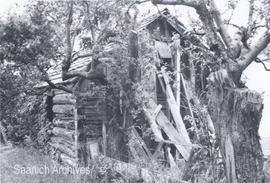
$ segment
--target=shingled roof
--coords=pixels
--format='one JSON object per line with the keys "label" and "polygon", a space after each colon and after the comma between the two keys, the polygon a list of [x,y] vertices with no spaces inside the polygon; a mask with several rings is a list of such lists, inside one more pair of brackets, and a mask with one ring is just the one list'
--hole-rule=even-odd
{"label": "shingled roof", "polygon": [[[157,20],[165,18],[170,25],[180,34],[184,32],[186,29],[184,25],[174,16],[170,14],[168,9],[164,9],[164,10],[156,14],[143,18],[143,20],[138,23],[139,25],[137,29],[138,33],[139,32],[148,28],[148,26]],[[68,83],[73,80],[67,80],[63,81],[62,78],[62,74],[61,63],[60,63],[48,69],[48,74],[51,81],[55,84],[61,84]],[[73,62],[72,63],[69,70],[72,71],[76,70],[79,71],[85,69],[86,67],[92,60],[91,56],[87,57],[86,57],[78,59]],[[112,51],[116,43],[110,43],[104,47],[104,51],[107,52]],[[44,82],[40,84],[36,87],[44,87],[48,84]],[[84,54],[87,53],[87,50],[83,50]],[[164,57],[168,57],[168,53],[164,55],[166,56]],[[163,45],[162,47],[164,47],[163,43],[159,43]]]}
{"label": "shingled roof", "polygon": [[140,31],[144,29],[147,29],[150,24],[159,19],[165,18],[170,25],[180,34],[186,30],[186,28],[183,23],[180,22],[175,16],[171,15],[168,9],[166,7],[164,10],[160,12],[147,17],[143,18],[143,20],[139,22],[139,25],[137,31]]}

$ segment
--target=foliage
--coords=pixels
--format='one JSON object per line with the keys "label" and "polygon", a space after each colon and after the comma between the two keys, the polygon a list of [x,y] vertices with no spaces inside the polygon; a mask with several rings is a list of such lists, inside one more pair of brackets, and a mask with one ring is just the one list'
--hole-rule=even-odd
{"label": "foliage", "polygon": [[40,81],[43,77],[40,69],[47,70],[53,61],[59,59],[59,50],[61,43],[56,35],[54,27],[44,14],[44,7],[42,2],[30,4],[28,8],[29,12],[25,13],[22,17],[15,15],[9,16],[7,20],[1,24],[1,34],[0,39],[1,43],[0,48],[0,67],[1,65],[0,76],[1,79],[0,84],[0,97],[1,105],[0,114],[0,119],[5,125],[10,127],[10,139],[15,142],[22,142],[25,135],[29,135],[34,141],[36,140],[38,131],[44,121],[40,115],[42,111],[42,97],[32,96],[36,94],[42,94],[37,91],[34,88]]}
{"label": "foliage", "polygon": [[45,102],[42,96],[29,96],[27,97],[21,97],[19,101],[17,99],[18,104],[16,113],[13,114],[11,119],[6,119],[5,124],[7,131],[8,139],[12,142],[16,144],[23,144],[29,146],[35,146],[41,148],[45,147],[45,143],[48,139],[46,133],[42,133],[45,129],[49,122],[47,121],[45,109]]}
{"label": "foliage", "polygon": [[[45,103],[39,96],[31,96],[33,87],[44,78],[44,73],[54,64],[60,64],[65,58],[66,39],[63,39],[66,33],[65,26],[68,15],[67,2],[57,2],[47,3],[40,1],[28,5],[29,13],[22,19],[18,17],[11,17],[1,26],[0,47],[0,99],[1,105],[0,120],[4,120],[9,134],[9,138],[14,142],[33,144],[40,148],[44,147],[49,137],[46,132],[49,124],[44,115]],[[149,40],[149,36],[145,31],[139,34],[139,59],[131,58],[128,48],[129,34],[136,25],[129,13],[125,11],[132,2],[124,0],[117,1],[105,0],[95,0],[90,3],[84,2],[74,2],[73,20],[70,32],[72,38],[71,42],[74,49],[75,39],[87,38],[87,42],[84,47],[92,48],[96,46],[103,50],[109,44],[117,45],[111,53],[99,52],[99,59],[106,57],[112,58],[105,63],[108,69],[107,77],[109,85],[107,87],[107,99],[108,117],[112,119],[114,115],[118,113],[118,118],[114,124],[124,130],[127,115],[131,116],[133,120],[132,125],[140,127],[145,138],[150,138],[149,128],[144,118],[143,109],[149,98],[153,98],[156,72],[156,56],[153,50],[153,43]],[[210,72],[218,70],[223,61],[220,57],[219,50],[211,50],[201,45],[193,44],[190,38],[197,38],[185,34],[182,53],[188,57],[188,62],[182,69],[185,79],[193,78],[191,83],[200,97],[204,99],[207,88],[204,82]],[[199,180],[209,182],[217,179],[214,174],[218,164],[211,161],[217,157],[217,151],[208,135],[208,130],[204,124],[198,124],[200,132],[198,142],[202,147],[194,152],[189,169],[193,174],[192,180],[195,176],[203,178],[202,173],[213,176],[206,180]],[[125,181],[123,176],[111,171],[108,167],[100,167],[104,169],[101,177],[108,176],[118,181]],[[136,65],[138,73],[137,78],[140,82],[133,82],[130,77],[130,65]],[[269,14],[265,7],[257,11],[262,21]],[[193,22],[195,28],[203,31],[201,23]],[[229,1],[228,7],[234,9],[237,1]],[[172,72],[170,77],[175,78],[176,72]],[[77,50],[73,49],[72,54],[76,56]],[[134,8],[135,14],[133,18],[136,19],[136,8]],[[99,87],[94,96],[99,94]],[[192,119],[186,115],[187,121]],[[199,73],[193,71],[201,69]],[[204,36],[203,40],[207,40]]]}

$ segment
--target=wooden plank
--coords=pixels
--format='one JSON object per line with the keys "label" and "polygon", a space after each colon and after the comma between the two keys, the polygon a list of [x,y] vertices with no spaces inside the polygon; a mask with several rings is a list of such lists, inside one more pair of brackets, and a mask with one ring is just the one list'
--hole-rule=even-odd
{"label": "wooden plank", "polygon": [[167,75],[164,70],[163,72],[162,70],[162,74],[166,85],[166,91],[167,101],[169,105],[169,107],[173,117],[176,124],[177,129],[182,135],[186,142],[189,144],[191,143],[191,141],[190,139],[187,131],[181,116],[179,108],[176,102],[170,85],[168,76]]}
{"label": "wooden plank", "polygon": [[171,153],[170,148],[171,147],[167,147],[166,151],[167,149],[167,152],[170,165],[170,168],[175,170],[179,171],[178,167],[174,159],[174,158]]}
{"label": "wooden plank", "polygon": [[147,165],[152,162],[153,162],[152,154],[151,153],[147,147],[143,140],[140,136],[137,131],[133,126],[130,130],[129,139],[129,147],[134,158],[135,158],[136,162],[145,163],[145,165]]}
{"label": "wooden plank", "polygon": [[58,150],[63,153],[73,158],[75,158],[75,151],[71,149],[72,148],[66,146],[63,144],[61,144],[57,142],[48,142],[49,145],[53,147],[57,150]]}
{"label": "wooden plank", "polygon": [[78,102],[77,100],[78,104],[78,108],[86,106],[97,106],[99,101],[100,100],[90,100],[86,99],[84,100],[80,99]]}
{"label": "wooden plank", "polygon": [[57,143],[55,142],[59,143],[64,144],[66,144],[66,145],[71,147],[72,148],[73,148],[74,142],[73,140],[67,139],[60,137],[56,136],[52,136],[50,139],[50,141]]}
{"label": "wooden plank", "polygon": [[[151,115],[148,111],[149,110],[145,110],[145,113],[148,114],[148,118],[150,119],[149,122],[150,122],[150,126],[156,138],[156,139],[154,140],[159,141],[163,140],[163,138],[162,134],[161,129],[157,124],[155,119],[154,116]],[[156,109],[161,107],[160,106],[160,105],[158,105]]]}
{"label": "wooden plank", "polygon": [[56,89],[52,89],[52,91],[53,91],[55,95],[63,94],[67,94],[68,93],[62,90]]}
{"label": "wooden plank", "polygon": [[70,114],[68,115],[74,114],[73,109],[73,105],[53,105],[53,112],[55,113],[66,114]]}
{"label": "wooden plank", "polygon": [[87,151],[90,157],[90,159],[94,159],[98,156],[100,151],[99,148],[99,144],[97,140],[90,140],[92,141],[87,141],[86,147],[87,145]]}
{"label": "wooden plank", "polygon": [[94,111],[98,112],[98,108],[99,109],[97,104],[93,105],[90,105],[89,103],[86,105],[78,105],[78,108],[88,110]]}
{"label": "wooden plank", "polygon": [[159,142],[157,148],[156,148],[154,153],[153,154],[153,159],[156,159],[159,155],[161,151],[161,149],[164,143],[163,142]]}
{"label": "wooden plank", "polygon": [[103,117],[104,117],[102,114],[96,113],[91,114],[93,113],[90,114],[88,113],[85,114],[85,119],[88,121],[101,121],[102,122],[103,121]]}
{"label": "wooden plank", "polygon": [[53,97],[53,103],[59,105],[70,104],[74,104],[77,102],[74,100],[70,100],[58,99],[54,99]]}
{"label": "wooden plank", "polygon": [[74,137],[75,144],[74,142],[75,150],[75,156],[76,162],[79,162],[79,158],[78,154],[79,148],[79,142],[78,138],[79,136],[78,121],[78,113],[77,106],[75,105],[73,106],[74,116],[74,123],[75,129],[74,134],[75,132]]}
{"label": "wooden plank", "polygon": [[132,126],[132,131],[136,138],[140,144],[140,146],[142,146],[143,147],[146,154],[149,158],[151,161],[152,159],[152,155],[145,143],[138,133],[136,129],[133,127]]}
{"label": "wooden plank", "polygon": [[150,121],[154,121],[154,119],[157,123],[163,130],[172,142],[176,144],[175,145],[178,150],[182,155],[186,161],[187,161],[190,155],[191,147],[194,145],[189,142],[186,141],[186,138],[184,138],[183,134],[175,129],[175,128],[168,119],[162,111],[161,111],[157,114],[154,112],[157,107],[157,105],[151,98],[150,100],[147,107],[144,108],[144,111],[146,115]]}
{"label": "wooden plank", "polygon": [[73,158],[63,153],[61,153],[60,156],[60,158],[63,163],[73,167],[76,167],[77,165],[76,159]]}
{"label": "wooden plank", "polygon": [[75,96],[69,93],[58,93],[60,94],[55,94],[54,99],[59,100],[75,100]]}
{"label": "wooden plank", "polygon": [[107,150],[107,136],[106,121],[106,117],[105,115],[102,123],[102,136],[103,144],[102,142],[103,151],[103,155],[106,156],[107,152],[106,154]]}
{"label": "wooden plank", "polygon": [[74,120],[68,120],[54,119],[53,121],[53,125],[57,127],[68,129],[73,130],[75,129],[75,125]]}
{"label": "wooden plank", "polygon": [[177,71],[176,76],[176,103],[178,104],[179,108],[180,111],[180,106],[181,90],[181,61],[180,63],[181,57],[180,44],[180,40],[178,41],[177,39],[176,43],[177,41],[176,50],[176,73]]}
{"label": "wooden plank", "polygon": [[100,125],[104,122],[101,120],[90,120],[87,118],[82,118],[84,119],[79,119],[78,122],[83,124],[86,125]]}
{"label": "wooden plank", "polygon": [[54,119],[62,120],[65,121],[74,120],[74,115],[72,114],[65,114],[55,113],[54,116],[55,114]]}
{"label": "wooden plank", "polygon": [[[91,110],[84,108],[78,108],[78,112],[79,114],[83,114],[83,115],[91,117],[94,116],[97,118],[99,118],[99,116],[97,115],[102,115],[102,112],[104,112],[100,110],[102,109],[97,110],[99,109]],[[102,120],[102,116],[100,117]]]}
{"label": "wooden plank", "polygon": [[63,137],[70,139],[74,139],[74,131],[65,129],[63,128],[55,127],[52,129],[52,133],[56,136]]}

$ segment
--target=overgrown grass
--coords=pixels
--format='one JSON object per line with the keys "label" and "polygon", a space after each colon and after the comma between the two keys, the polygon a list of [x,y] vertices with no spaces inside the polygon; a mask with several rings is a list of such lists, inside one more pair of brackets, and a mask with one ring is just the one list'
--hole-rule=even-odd
{"label": "overgrown grass", "polygon": [[80,182],[78,176],[69,174],[43,173],[40,174],[36,173],[28,174],[21,171],[20,172],[14,167],[20,167],[20,171],[22,166],[26,168],[29,167],[33,168],[34,167],[40,168],[41,167],[47,167],[51,170],[56,167],[59,168],[60,166],[55,162],[48,157],[42,155],[35,150],[33,150],[22,148],[17,148],[11,151],[0,154],[0,182],[3,183],[71,183]]}

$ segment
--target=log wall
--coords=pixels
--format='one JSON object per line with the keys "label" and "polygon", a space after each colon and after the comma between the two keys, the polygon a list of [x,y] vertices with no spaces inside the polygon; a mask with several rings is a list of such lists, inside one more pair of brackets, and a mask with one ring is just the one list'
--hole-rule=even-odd
{"label": "log wall", "polygon": [[76,110],[75,106],[76,102],[75,97],[71,94],[70,94],[56,90],[54,90],[53,105],[52,109],[54,114],[53,125],[51,132],[52,136],[48,144],[49,144],[51,151],[52,155],[54,155],[58,161],[66,165],[75,166],[77,162],[77,149],[75,145],[76,139],[76,133],[75,122],[74,118]]}
{"label": "log wall", "polygon": [[98,97],[90,95],[84,94],[86,95],[78,95],[76,98],[77,120],[78,122],[78,152],[79,164],[84,165],[84,166],[88,165],[89,161],[99,155],[103,151],[102,146],[102,130],[103,124],[106,114],[104,107],[104,97]]}
{"label": "log wall", "polygon": [[82,93],[74,95],[58,91],[54,91],[55,95],[53,98],[53,107],[52,107],[54,115],[53,123],[53,127],[51,131],[52,136],[48,144],[49,144],[52,153],[61,163],[73,166],[79,165],[86,166],[90,160],[97,156],[102,150],[102,131],[104,120],[106,117],[106,111],[104,107],[104,96],[97,97],[89,93]]}

